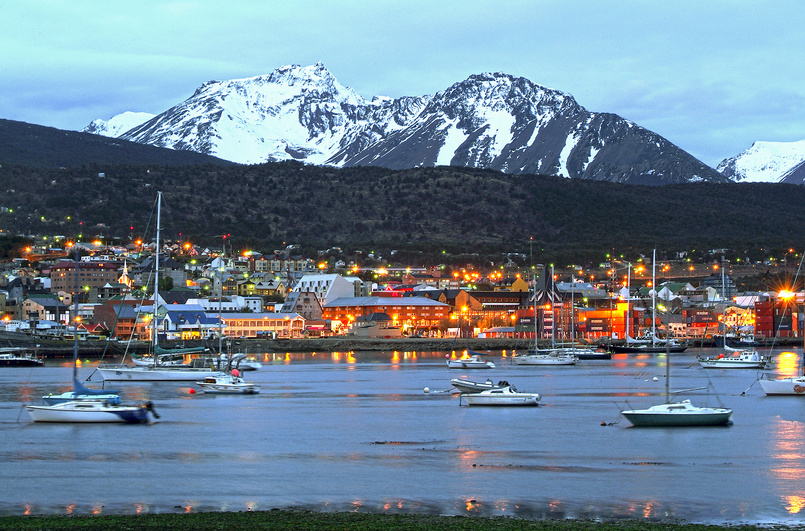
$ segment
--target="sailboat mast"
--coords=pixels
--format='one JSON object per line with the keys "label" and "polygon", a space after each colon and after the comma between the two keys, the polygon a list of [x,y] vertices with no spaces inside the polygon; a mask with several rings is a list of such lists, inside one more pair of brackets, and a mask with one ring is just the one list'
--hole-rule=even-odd
{"label": "sailboat mast", "polygon": [[78,323],[79,307],[78,303],[79,283],[79,262],[80,264],[77,242],[74,243],[75,249],[75,279],[73,308],[74,340],[73,378],[73,382],[77,381],[77,368],[78,346]]}
{"label": "sailboat mast", "polygon": [[551,301],[552,307],[551,313],[552,317],[551,332],[551,347],[555,349],[555,335],[556,317],[555,313],[556,301],[555,302],[554,267],[551,263]]}
{"label": "sailboat mast", "polygon": [[154,365],[156,365],[157,359],[157,348],[158,343],[157,334],[157,314],[159,274],[159,256],[160,242],[161,220],[161,191],[159,191],[157,198],[156,240],[155,242],[154,281],[155,284],[154,289],[153,314],[152,321],[152,334]]}
{"label": "sailboat mast", "polygon": [[627,300],[626,323],[625,331],[626,337],[625,337],[628,347],[628,339],[630,336],[630,329],[631,291],[630,285],[631,275],[631,264],[632,263],[628,262],[627,285]]}
{"label": "sailboat mast", "polygon": [[656,342],[656,249],[653,250],[652,267],[652,335],[652,346],[655,346]]}

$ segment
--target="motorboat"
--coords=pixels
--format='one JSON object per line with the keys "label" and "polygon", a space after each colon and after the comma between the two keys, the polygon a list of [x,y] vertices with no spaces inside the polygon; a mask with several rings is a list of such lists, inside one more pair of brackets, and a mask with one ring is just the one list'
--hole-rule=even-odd
{"label": "motorboat", "polygon": [[730,422],[732,409],[723,408],[698,407],[691,404],[690,400],[684,400],[680,402],[668,403],[652,406],[646,409],[625,410],[620,413],[636,427],[664,427],[687,426],[708,426],[725,425]]}
{"label": "motorboat", "polygon": [[727,355],[723,353],[713,357],[697,357],[702,368],[732,368],[737,369],[741,368],[752,369],[768,369],[771,365],[772,361],[770,356],[762,355],[753,349],[747,349],[736,351]]}
{"label": "motorboat", "polygon": [[610,360],[613,354],[605,349],[576,346],[571,346],[569,347],[560,347],[555,349],[555,353],[575,356],[579,360]]}
{"label": "motorboat", "polygon": [[112,404],[104,400],[74,400],[46,406],[26,405],[26,409],[34,422],[53,423],[126,423],[133,424],[149,422],[149,413],[158,418],[151,402],[147,402],[141,405],[126,405]]}
{"label": "motorboat", "polygon": [[490,379],[488,379],[484,382],[475,382],[464,379],[455,378],[451,380],[452,386],[462,393],[468,394],[475,393],[497,388],[501,388],[510,385],[505,381],[500,381],[496,384]]}
{"label": "motorboat", "polygon": [[0,367],[27,367],[42,366],[44,365],[44,361],[32,354],[26,349],[23,347],[9,347],[0,349]]}
{"label": "motorboat", "polygon": [[546,351],[531,351],[524,355],[516,355],[512,357],[516,365],[574,365],[578,363],[578,357],[573,354],[562,353],[560,349],[553,349]]}
{"label": "motorboat", "polygon": [[46,404],[53,405],[60,403],[79,400],[101,400],[113,405],[119,405],[121,402],[120,396],[117,391],[89,388],[81,384],[78,380],[74,380],[73,390],[58,394],[50,393],[42,397]]}
{"label": "motorboat", "polygon": [[480,355],[476,354],[466,358],[452,359],[447,359],[447,366],[451,369],[482,369],[495,368],[495,364],[491,361],[482,359]]}
{"label": "motorboat", "polygon": [[758,380],[765,394],[769,396],[781,395],[798,396],[805,396],[805,376],[792,377],[772,380],[762,378]]}
{"label": "motorboat", "polygon": [[468,405],[495,406],[537,406],[541,398],[539,394],[518,392],[513,386],[509,385],[504,387],[485,390],[477,393],[461,394],[459,399],[464,401]]}
{"label": "motorboat", "polygon": [[208,376],[202,381],[195,382],[203,392],[209,394],[258,394],[260,389],[256,384],[244,381],[237,369],[233,369],[229,375]]}

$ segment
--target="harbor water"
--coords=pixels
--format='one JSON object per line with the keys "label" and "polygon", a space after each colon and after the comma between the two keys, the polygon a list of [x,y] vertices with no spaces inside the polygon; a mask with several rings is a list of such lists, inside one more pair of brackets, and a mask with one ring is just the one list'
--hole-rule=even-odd
{"label": "harbor water", "polygon": [[[703,388],[680,395],[696,404],[733,408],[733,424],[724,427],[686,428],[634,428],[619,413],[621,409],[646,407],[665,401],[666,354],[615,355],[612,360],[581,361],[575,366],[516,366],[509,353],[489,352],[497,367],[485,370],[447,369],[444,352],[372,352],[263,354],[263,368],[243,375],[261,385],[261,393],[250,396],[205,395],[190,383],[124,383],[117,385],[125,402],[152,400],[160,419],[148,425],[32,424],[22,404],[40,404],[42,395],[70,388],[71,361],[49,361],[45,367],[0,370],[0,467],[0,514],[115,514],[263,510],[274,508],[464,515],[505,515],[529,518],[639,519],[717,523],[805,523],[805,397],[766,397],[756,382],[759,370],[700,368],[695,356],[718,354],[716,349],[692,349],[670,356],[671,389]],[[451,377],[511,382],[521,391],[540,393],[540,407],[518,408],[463,407],[457,394],[449,392]],[[796,375],[801,351],[772,350],[775,365],[767,374],[772,378]],[[94,362],[86,361],[79,370],[82,380],[92,375]]]}

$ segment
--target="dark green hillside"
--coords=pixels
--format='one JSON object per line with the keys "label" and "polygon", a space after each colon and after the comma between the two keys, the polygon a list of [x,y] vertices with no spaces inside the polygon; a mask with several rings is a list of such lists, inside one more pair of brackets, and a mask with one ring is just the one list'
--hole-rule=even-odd
{"label": "dark green hillside", "polygon": [[206,164],[233,165],[229,162],[191,151],[178,151],[80,132],[63,130],[15,121],[0,119],[0,165],[17,165],[42,168],[79,167],[90,161],[100,164],[128,164],[183,165]]}
{"label": "dark green hillside", "polygon": [[0,228],[5,232],[32,234],[85,234],[124,238],[143,234],[158,190],[164,191],[166,237],[188,239],[198,243],[214,243],[217,235],[229,233],[237,247],[253,246],[259,250],[273,249],[285,242],[314,247],[342,246],[346,249],[424,251],[423,261],[438,261],[440,253],[489,255],[515,251],[528,254],[532,235],[534,255],[572,261],[593,260],[609,252],[628,253],[633,249],[645,252],[655,246],[666,251],[719,248],[733,248],[743,256],[763,257],[774,248],[802,247],[801,227],[805,226],[805,187],[774,184],[691,184],[656,187],[626,185],[450,167],[392,170],[373,167],[337,169],[288,162],[253,166],[153,166],[96,164],[63,170],[35,169],[5,165],[0,170],[0,206],[13,211],[0,213]]}

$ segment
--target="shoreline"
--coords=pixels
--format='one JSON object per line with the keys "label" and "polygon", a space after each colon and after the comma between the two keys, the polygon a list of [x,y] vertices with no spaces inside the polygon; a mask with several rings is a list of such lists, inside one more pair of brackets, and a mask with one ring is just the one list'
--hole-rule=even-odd
{"label": "shoreline", "polygon": [[[468,349],[495,354],[501,352],[522,351],[533,348],[534,340],[523,338],[420,338],[365,338],[350,336],[336,336],[324,338],[283,339],[269,339],[240,338],[231,340],[232,352],[258,353],[382,351],[452,351],[461,352]],[[0,333],[0,346],[9,347],[20,346],[35,350],[42,357],[49,358],[72,357],[74,348],[73,340],[66,340],[36,337],[15,333]],[[79,344],[80,356],[86,358],[99,358],[106,355],[121,356],[127,351],[136,355],[150,352],[151,344],[146,341],[134,341],[128,342],[95,340],[81,340]],[[170,341],[161,346],[168,348],[199,346],[206,346],[212,351],[217,351],[217,340],[209,341],[194,340],[190,341]],[[775,346],[802,348],[802,338],[786,338],[775,342]],[[689,341],[689,348],[709,348],[718,346],[714,339]],[[539,348],[548,348],[552,345],[550,339],[539,339]],[[622,344],[623,340],[615,340],[610,344]],[[770,344],[754,348],[769,348]]]}
{"label": "shoreline", "polygon": [[358,512],[322,512],[288,509],[273,509],[264,511],[124,515],[16,516],[0,516],[0,529],[36,529],[59,530],[90,529],[223,529],[231,530],[250,529],[278,530],[303,529],[310,531],[353,530],[353,529],[402,531],[427,529],[433,531],[471,530],[476,531],[498,530],[513,531],[527,530],[574,531],[578,530],[601,531],[698,531],[739,529],[744,530],[773,529],[779,530],[798,529],[798,525],[780,524],[711,524],[691,523],[675,520],[648,520],[630,519],[596,520],[546,519],[534,520],[508,516],[487,517],[483,516],[460,516]]}

